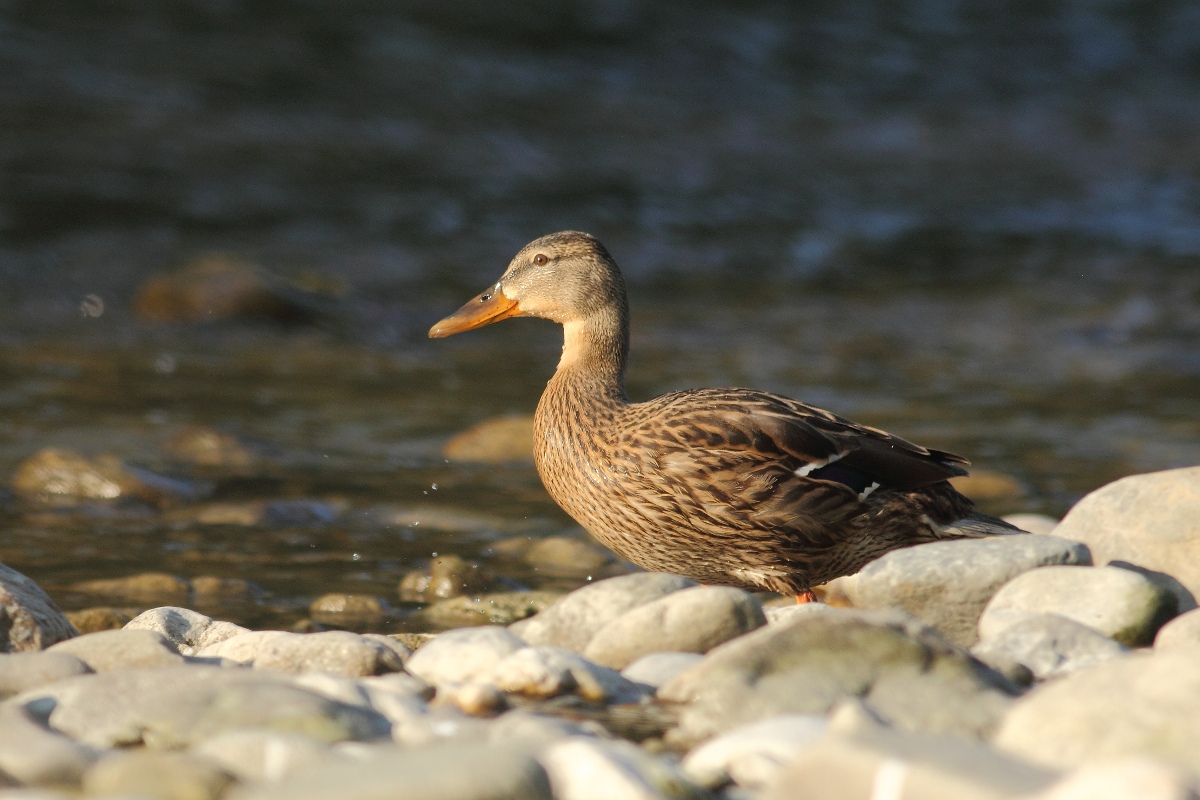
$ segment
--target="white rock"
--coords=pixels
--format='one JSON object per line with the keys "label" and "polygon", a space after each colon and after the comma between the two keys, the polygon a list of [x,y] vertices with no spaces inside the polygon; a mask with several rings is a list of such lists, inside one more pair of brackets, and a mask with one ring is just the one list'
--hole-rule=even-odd
{"label": "white rock", "polygon": [[1090,627],[1104,635],[1131,646],[1149,644],[1160,627],[1175,614],[1177,600],[1174,595],[1137,572],[1113,567],[1077,567],[1051,566],[1031,571],[1017,577],[1000,589],[988,604],[979,620],[979,637],[984,640],[995,637],[1007,627],[1033,615],[1045,613],[1058,614]]}
{"label": "white rock", "polygon": [[695,797],[699,792],[677,768],[630,743],[621,741],[606,741],[588,738],[572,738],[551,745],[538,757],[549,776],[555,800],[658,800]]}
{"label": "white rock", "polygon": [[341,760],[329,746],[303,735],[264,730],[240,730],[226,733],[206,740],[191,748],[191,752],[216,764],[242,781],[278,781],[298,770],[310,767],[316,764]]}
{"label": "white rock", "polygon": [[347,631],[335,631],[307,634],[301,634],[279,631],[251,631],[204,647],[195,654],[200,657],[221,657],[258,668],[297,673],[316,671],[353,677],[364,677],[403,669],[403,663],[399,654],[388,646]]}
{"label": "white rock", "polygon": [[1024,618],[971,648],[971,654],[988,664],[998,667],[1012,660],[1027,667],[1037,679],[1046,679],[1088,668],[1128,653],[1128,648],[1085,625],[1057,614],[1037,614]]}
{"label": "white rock", "polygon": [[621,675],[632,682],[650,686],[656,688],[663,685],[704,658],[701,654],[677,652],[654,652],[641,657],[622,670]]}
{"label": "white rock", "polygon": [[1148,758],[1130,757],[1107,763],[1092,764],[1082,767],[1048,789],[1028,800],[1197,800],[1196,782],[1182,771],[1169,765]]}
{"label": "white rock", "polygon": [[1200,609],[1194,609],[1170,621],[1159,630],[1154,642],[1155,650],[1167,650],[1180,647],[1195,646],[1200,646]]}
{"label": "white rock", "polygon": [[69,738],[46,728],[36,720],[26,707],[8,704],[0,707],[0,773],[26,784],[39,785],[77,785],[88,767],[100,757],[102,751],[76,742]]}
{"label": "white rock", "polygon": [[125,669],[184,665],[185,660],[172,643],[160,634],[146,630],[120,630],[103,631],[82,635],[59,643],[51,647],[48,652],[72,655],[82,660],[97,673]]}
{"label": "white rock", "polygon": [[537,697],[550,697],[572,693],[592,702],[635,702],[643,693],[631,682],[612,669],[602,667],[565,648],[543,647],[526,647],[511,653],[479,678],[505,692]]}
{"label": "white rock", "polygon": [[207,616],[185,608],[167,606],[147,610],[125,625],[125,630],[142,629],[157,632],[175,644],[181,654],[192,655],[207,646],[216,644],[237,635],[249,632],[247,628],[228,622],[216,621]]}
{"label": "white rock", "polygon": [[422,646],[407,662],[406,671],[431,684],[477,682],[508,655],[526,646],[525,642],[502,627],[494,626],[456,629],[442,633]]}
{"label": "white rock", "polygon": [[581,653],[595,633],[606,624],[631,609],[685,588],[697,586],[695,582],[679,576],[660,573],[636,573],[596,582],[572,592],[535,616],[513,624],[510,629],[530,645],[560,646]]}
{"label": "white rock", "polygon": [[683,771],[701,785],[717,788],[731,780],[740,786],[760,789],[773,779],[780,770],[802,750],[816,742],[825,734],[828,724],[825,717],[817,715],[784,715],[738,727],[712,739],[689,752],[682,762]]}
{"label": "white rock", "polygon": [[698,586],[677,591],[630,610],[609,622],[596,632],[583,651],[586,657],[604,666],[621,669],[643,655],[664,650],[704,653],[721,644],[765,625],[766,619],[758,602],[750,593],[735,588],[714,586]]}

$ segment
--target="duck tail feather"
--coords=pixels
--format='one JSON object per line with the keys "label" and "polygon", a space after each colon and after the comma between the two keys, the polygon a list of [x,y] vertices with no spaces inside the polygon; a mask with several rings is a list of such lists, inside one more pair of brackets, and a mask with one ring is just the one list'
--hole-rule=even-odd
{"label": "duck tail feather", "polygon": [[1007,522],[1000,518],[980,512],[974,512],[945,526],[946,533],[951,537],[976,538],[999,535],[1027,534],[1028,532]]}

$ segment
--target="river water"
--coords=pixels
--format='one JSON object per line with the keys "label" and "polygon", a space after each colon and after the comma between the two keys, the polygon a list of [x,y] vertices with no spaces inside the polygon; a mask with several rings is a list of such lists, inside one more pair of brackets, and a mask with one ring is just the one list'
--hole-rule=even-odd
{"label": "river water", "polygon": [[[572,525],[542,491],[531,465],[450,464],[440,450],[449,435],[489,416],[532,412],[561,342],[550,323],[521,320],[435,343],[423,331],[493,280],[524,241],[562,227],[589,230],[607,243],[630,279],[634,338],[628,389],[635,399],[691,386],[745,385],[787,394],[945,450],[1017,479],[1021,492],[983,502],[988,511],[1063,514],[1083,493],[1124,474],[1200,463],[1200,18],[1188,4],[994,5],[985,10],[952,3],[703,4],[686,12],[638,0],[578,0],[501,13],[487,4],[131,2],[95,10],[1,3],[0,270],[6,291],[0,301],[0,475],[47,446],[114,456],[212,485],[206,502],[304,498],[336,505],[336,522],[263,528],[199,524],[144,505],[50,507],[11,495],[4,503],[0,560],[29,574],[74,608],[73,582],[152,571],[247,578],[269,590],[271,603],[238,619],[284,625],[325,591],[393,596],[399,575],[441,551],[498,565],[489,546],[503,537],[571,533]],[[132,299],[144,281],[213,250],[252,260],[287,280],[328,286],[336,309],[313,326],[237,321],[152,325],[132,313]],[[186,425],[209,425],[264,444],[274,455],[255,470],[192,472],[166,457],[161,443]],[[499,565],[514,580],[534,587],[555,582]]]}

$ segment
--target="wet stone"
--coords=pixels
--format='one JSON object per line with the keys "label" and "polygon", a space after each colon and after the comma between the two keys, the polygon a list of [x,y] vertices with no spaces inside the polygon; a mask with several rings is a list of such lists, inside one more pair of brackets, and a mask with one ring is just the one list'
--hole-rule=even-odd
{"label": "wet stone", "polygon": [[393,639],[411,651],[415,652],[429,642],[436,638],[437,635],[432,633],[402,633],[387,634],[388,637]]}
{"label": "wet stone", "polygon": [[101,754],[98,750],[78,743],[46,728],[25,708],[19,705],[0,706],[0,772],[28,785],[77,786],[86,770]]}
{"label": "wet stone", "polygon": [[199,576],[191,579],[192,597],[197,604],[215,605],[219,604],[257,602],[263,599],[267,593],[263,588],[252,582],[242,579],[211,576]]}
{"label": "wet stone", "polygon": [[75,656],[59,652],[41,652],[0,654],[0,699],[2,699],[58,681],[79,675],[87,674],[93,671],[85,662]]}
{"label": "wet stone", "polygon": [[539,590],[456,597],[436,603],[418,612],[413,617],[412,624],[437,629],[489,625],[506,625],[530,618],[544,610],[563,597],[563,593]]}
{"label": "wet stone", "polygon": [[366,595],[358,595],[335,593],[329,593],[318,598],[309,606],[309,613],[317,622],[368,623],[381,621],[390,615],[390,610],[380,598]]}
{"label": "wet stone", "polygon": [[[1090,547],[1097,564],[1121,561],[1170,575],[1182,583],[1194,597],[1200,592],[1200,466],[1126,477],[1093,491],[1073,506],[1055,531],[1055,535],[1084,542]],[[1179,609],[1191,608],[1187,598],[1180,597]]]}
{"label": "wet stone", "polygon": [[141,668],[164,667],[184,665],[185,660],[170,640],[158,633],[147,630],[123,630],[101,631],[84,635],[54,645],[48,652],[72,655],[83,661],[96,672]]}
{"label": "wet stone", "polygon": [[533,461],[533,416],[505,416],[485,420],[452,437],[443,448],[444,455],[451,461],[495,463],[510,461]]}
{"label": "wet stone", "polygon": [[1096,665],[1128,653],[1130,649],[1085,625],[1057,614],[1040,614],[1027,617],[972,647],[971,654],[1004,673],[1007,661],[1014,661],[1027,667],[1037,679],[1044,680]]}
{"label": "wet stone", "polygon": [[627,742],[602,740],[591,738],[571,738],[550,745],[538,757],[548,773],[556,800],[605,800],[613,798],[628,798],[632,800],[679,800],[704,797],[708,794],[695,785],[674,765]]}
{"label": "wet stone", "polygon": [[628,611],[679,590],[696,586],[695,582],[679,576],[660,573],[637,573],[596,582],[572,592],[532,618],[519,622],[512,626],[512,631],[531,645],[561,646],[581,653],[595,633],[611,621]]}
{"label": "wet stone", "polygon": [[71,590],[99,597],[106,597],[155,605],[179,605],[187,603],[191,598],[191,587],[188,581],[177,576],[164,573],[143,573],[122,578],[89,580],[75,583],[70,586]]}
{"label": "wet stone", "polygon": [[413,602],[425,602],[481,593],[492,587],[495,582],[492,576],[476,562],[466,560],[456,555],[451,554],[436,557],[431,560],[428,572],[416,571],[408,573],[401,581],[398,588],[398,595],[401,600]]}
{"label": "wet stone", "polygon": [[195,655],[202,657],[221,657],[259,669],[296,673],[314,671],[354,677],[361,677],[403,670],[403,662],[396,650],[380,642],[346,631],[335,631],[307,634],[301,634],[279,631],[253,631],[240,634],[197,650]]}
{"label": "wet stone", "polygon": [[192,655],[207,646],[216,644],[240,634],[250,632],[245,628],[228,622],[218,621],[190,609],[175,607],[162,607],[145,611],[129,622],[126,628],[130,630],[148,630],[160,634],[174,644],[182,655]]}
{"label": "wet stone", "polygon": [[1061,615],[1094,629],[1103,635],[1130,646],[1150,645],[1159,628],[1176,614],[1176,596],[1137,572],[1113,567],[1044,567],[1019,576],[1007,584],[992,598],[979,621],[980,637],[985,640],[996,636],[1009,626],[1032,615],[1046,613]]}
{"label": "wet stone", "polygon": [[140,612],[135,608],[117,608],[106,606],[101,606],[66,612],[67,618],[80,634],[85,634],[122,628]]}
{"label": "wet stone", "polygon": [[619,565],[611,552],[592,543],[561,536],[552,536],[535,540],[522,554],[522,560],[534,567],[541,574],[552,577],[591,578],[599,579],[625,573],[625,569]]}
{"label": "wet stone", "polygon": [[632,682],[658,688],[697,663],[702,659],[702,654],[678,652],[653,652],[640,657],[621,670],[621,675]]}
{"label": "wet stone", "polygon": [[681,590],[627,611],[598,630],[583,651],[585,656],[601,665],[621,669],[643,655],[663,650],[704,653],[727,641],[765,625],[766,619],[758,602],[750,593],[734,588],[701,586]]}
{"label": "wet stone", "polygon": [[526,646],[524,642],[502,627],[479,627],[453,630],[443,633],[416,651],[406,664],[407,671],[430,684],[463,683],[479,680],[508,655]]}
{"label": "wet stone", "polygon": [[1197,654],[1191,647],[1173,651],[1131,654],[1044,684],[1017,701],[994,737],[994,745],[1007,752],[1036,764],[1061,769],[1108,761],[1127,756],[1143,756],[1160,759],[1196,774],[1200,774],[1200,670],[1196,670]]}
{"label": "wet stone", "polygon": [[193,323],[235,319],[266,320],[284,323],[308,323],[319,319],[331,313],[330,299],[301,289],[265,271],[253,263],[233,255],[219,252],[202,255],[173,271],[150,279],[140,287],[133,301],[133,311],[144,321],[156,323]]}
{"label": "wet stone", "polygon": [[906,730],[982,737],[994,729],[1011,702],[1011,684],[913,618],[898,612],[853,612],[836,610],[799,619],[787,625],[769,626],[716,647],[701,661],[658,690],[662,700],[681,704],[679,726],[668,734],[671,740],[687,746],[737,726],[784,713],[823,714],[845,699],[860,697],[893,726]]}
{"label": "wet stone", "polygon": [[111,753],[93,766],[84,777],[83,788],[90,795],[150,798],[154,800],[218,800],[233,783],[232,775],[207,760],[189,754],[142,750]]}
{"label": "wet stone", "polygon": [[1016,576],[1046,565],[1091,564],[1091,558],[1087,548],[1079,543],[1051,536],[1010,535],[981,539],[944,541],[895,550],[866,565],[858,574],[837,580],[849,601],[858,608],[901,608],[937,629],[950,640],[962,646],[969,646],[977,640],[979,618],[993,595]]}
{"label": "wet stone", "polygon": [[199,466],[239,470],[250,466],[260,459],[258,454],[246,443],[234,435],[210,427],[196,426],[188,426],[176,432],[163,442],[162,448],[174,459]]}
{"label": "wet stone", "polygon": [[744,787],[759,789],[771,782],[785,766],[804,749],[813,745],[825,735],[828,725],[824,716],[808,715],[781,715],[735,728],[700,745],[687,754],[681,765],[685,773],[698,784],[711,788],[718,788],[732,782]]}
{"label": "wet stone", "polygon": [[24,575],[0,563],[0,652],[27,652],[41,650],[78,634],[65,615],[36,583]]}
{"label": "wet stone", "polygon": [[20,464],[13,479],[13,488],[20,495],[30,499],[57,502],[90,501],[113,501],[124,498],[134,498],[153,505],[163,505],[199,499],[211,490],[211,486],[161,475],[146,469],[128,464],[111,455],[103,455],[90,459],[72,451],[51,448],[40,451]]}
{"label": "wet stone", "polygon": [[275,783],[255,784],[238,787],[227,795],[228,800],[374,800],[398,796],[398,786],[403,788],[403,796],[433,800],[552,800],[546,772],[529,754],[502,745],[472,742],[452,742],[402,750],[385,749],[348,764],[316,766]]}

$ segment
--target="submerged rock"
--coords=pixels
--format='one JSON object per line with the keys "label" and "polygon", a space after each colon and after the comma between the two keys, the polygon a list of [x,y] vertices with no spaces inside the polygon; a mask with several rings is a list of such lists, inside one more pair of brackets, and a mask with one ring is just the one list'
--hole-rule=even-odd
{"label": "submerged rock", "polygon": [[470,626],[507,625],[530,618],[544,610],[563,597],[562,592],[540,591],[521,591],[458,597],[445,600],[427,607],[414,615],[411,623],[438,629]]}
{"label": "submerged rock", "polygon": [[433,558],[427,571],[416,570],[405,575],[398,586],[398,595],[401,600],[413,602],[425,602],[481,593],[494,586],[496,579],[477,562],[468,561],[454,554],[447,554]]}
{"label": "submerged rock", "polygon": [[56,643],[76,636],[78,632],[59,608],[34,581],[5,565],[0,564],[0,652],[25,652],[42,650]]}
{"label": "submerged rock", "polygon": [[113,501],[129,497],[158,506],[199,499],[211,491],[212,486],[162,475],[126,463],[112,455],[103,455],[90,459],[72,451],[51,448],[43,450],[28,458],[19,465],[13,479],[13,487],[18,494],[30,499],[46,501]]}
{"label": "submerged rock", "polygon": [[192,592],[190,583],[185,579],[165,573],[144,573],[121,578],[100,579],[77,582],[69,586],[70,590],[98,597],[112,598],[131,602],[158,605],[177,606],[186,603],[190,600]]}
{"label": "submerged rock", "polygon": [[211,427],[186,426],[173,434],[161,444],[164,451],[176,460],[200,466],[240,470],[251,466],[260,460],[261,456],[247,443],[235,436]]}
{"label": "submerged rock", "polygon": [[84,634],[123,628],[129,622],[139,614],[139,608],[118,608],[106,606],[101,606],[66,612],[66,616],[80,634]]}
{"label": "submerged rock", "polygon": [[510,461],[533,461],[533,416],[504,416],[486,420],[474,425],[451,438],[443,448],[443,454],[452,461],[495,463]]}

